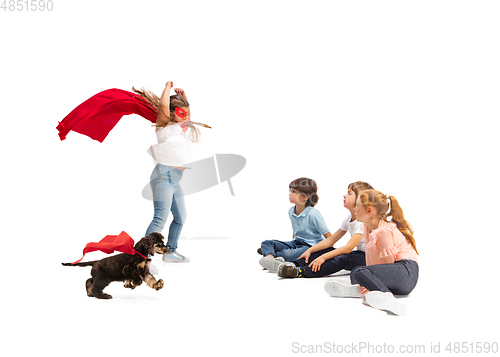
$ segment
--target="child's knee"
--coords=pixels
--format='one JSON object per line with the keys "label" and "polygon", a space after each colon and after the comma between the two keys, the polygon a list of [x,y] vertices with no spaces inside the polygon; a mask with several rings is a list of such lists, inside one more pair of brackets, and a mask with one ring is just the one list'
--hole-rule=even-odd
{"label": "child's knee", "polygon": [[291,262],[297,260],[299,256],[301,256],[303,252],[303,250],[295,249],[286,249],[279,252],[282,257],[287,261]]}
{"label": "child's knee", "polygon": [[275,245],[273,240],[264,240],[266,241],[262,241],[261,245],[261,249],[263,247],[274,247]]}
{"label": "child's knee", "polygon": [[364,266],[358,266],[353,269],[350,274],[350,279],[352,284],[358,284],[363,278],[366,274],[367,268]]}
{"label": "child's knee", "polygon": [[268,255],[272,255],[274,256],[275,254],[273,242],[272,240],[266,240],[261,243],[261,251],[264,257]]}
{"label": "child's knee", "polygon": [[178,224],[182,224],[182,225],[186,222],[187,216],[187,214],[182,214],[178,215],[174,215],[173,218],[174,222]]}

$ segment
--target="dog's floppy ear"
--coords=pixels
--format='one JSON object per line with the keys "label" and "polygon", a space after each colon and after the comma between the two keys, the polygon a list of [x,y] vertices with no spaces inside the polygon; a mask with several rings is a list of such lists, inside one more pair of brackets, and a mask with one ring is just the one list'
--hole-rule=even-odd
{"label": "dog's floppy ear", "polygon": [[152,241],[164,241],[164,236],[160,233],[155,232],[151,233],[146,237],[152,239]]}
{"label": "dog's floppy ear", "polygon": [[154,253],[154,246],[153,241],[149,238],[144,237],[134,246],[135,250],[144,255],[153,255]]}
{"label": "dog's floppy ear", "polygon": [[154,243],[152,239],[150,238],[143,238],[143,245],[145,249],[149,255],[154,255]]}

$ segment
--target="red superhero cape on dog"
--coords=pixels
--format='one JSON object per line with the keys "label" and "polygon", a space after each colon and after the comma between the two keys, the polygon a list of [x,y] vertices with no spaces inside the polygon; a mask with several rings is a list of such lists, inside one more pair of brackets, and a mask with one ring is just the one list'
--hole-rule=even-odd
{"label": "red superhero cape on dog", "polygon": [[107,254],[112,254],[115,250],[121,252],[132,255],[137,254],[146,259],[148,258],[138,252],[134,248],[134,241],[126,232],[122,231],[119,235],[108,235],[98,242],[92,242],[87,244],[83,251],[83,257],[71,264],[76,264],[82,260],[86,253],[95,251],[99,250]]}
{"label": "red superhero cape on dog", "polygon": [[61,141],[65,139],[70,130],[86,135],[95,140],[102,142],[118,122],[124,115],[137,114],[150,121],[156,124],[157,115],[157,111],[138,95],[134,93],[114,88],[98,93],[79,105],[62,120],[57,127]]}

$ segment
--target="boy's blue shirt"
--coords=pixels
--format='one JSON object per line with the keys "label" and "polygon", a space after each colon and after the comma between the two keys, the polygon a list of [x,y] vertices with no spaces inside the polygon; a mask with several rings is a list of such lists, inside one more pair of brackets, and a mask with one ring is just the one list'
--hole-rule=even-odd
{"label": "boy's blue shirt", "polygon": [[304,242],[310,246],[314,246],[315,245],[324,239],[324,235],[329,232],[329,230],[320,212],[311,206],[306,207],[303,212],[298,215],[295,214],[295,206],[292,206],[289,211],[289,215],[292,225],[295,238],[293,239]]}

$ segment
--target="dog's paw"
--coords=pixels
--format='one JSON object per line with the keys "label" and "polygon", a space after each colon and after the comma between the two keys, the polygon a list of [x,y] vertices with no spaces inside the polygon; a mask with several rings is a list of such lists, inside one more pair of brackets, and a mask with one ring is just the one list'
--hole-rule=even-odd
{"label": "dog's paw", "polygon": [[163,288],[164,287],[164,283],[162,279],[158,280],[154,285],[153,288],[157,290],[159,290]]}
{"label": "dog's paw", "polygon": [[136,287],[136,286],[133,281],[129,281],[131,280],[127,281],[126,281],[124,285],[125,288],[135,289]]}
{"label": "dog's paw", "polygon": [[112,299],[112,296],[108,294],[104,293],[97,295],[98,294],[93,295],[97,298],[100,299]]}

